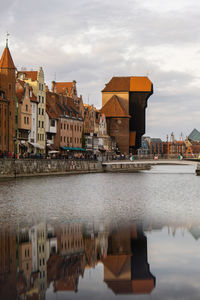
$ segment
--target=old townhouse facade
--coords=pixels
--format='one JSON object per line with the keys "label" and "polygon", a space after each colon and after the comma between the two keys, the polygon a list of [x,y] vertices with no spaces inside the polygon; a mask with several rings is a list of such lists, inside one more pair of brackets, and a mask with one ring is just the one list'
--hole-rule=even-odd
{"label": "old townhouse facade", "polygon": [[37,112],[37,142],[38,146],[36,145],[40,153],[45,154],[46,148],[46,134],[45,130],[46,126],[45,121],[46,123],[46,88],[44,80],[44,73],[42,67],[40,67],[38,71],[20,71],[17,73],[17,77],[22,80],[26,81],[33,88],[33,92],[37,98],[38,103]]}
{"label": "old townhouse facade", "polygon": [[29,135],[31,131],[32,113],[31,107],[30,90],[29,84],[25,82],[18,79],[17,78],[16,85],[17,106],[18,114],[18,119],[17,146],[17,152],[19,155],[23,155],[27,153],[28,151],[28,143]]}
{"label": "old townhouse facade", "polygon": [[83,124],[83,120],[79,112],[77,111],[72,99],[68,97],[64,96],[60,94],[54,93],[47,91],[47,111],[49,118],[49,122],[56,125],[55,135],[53,140],[54,147],[55,145],[55,150],[65,151],[77,149],[82,147],[82,138]]}

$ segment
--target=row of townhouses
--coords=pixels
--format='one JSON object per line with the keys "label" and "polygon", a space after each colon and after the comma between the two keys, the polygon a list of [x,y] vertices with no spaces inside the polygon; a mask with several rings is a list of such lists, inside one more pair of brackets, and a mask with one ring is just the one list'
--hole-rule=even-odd
{"label": "row of townhouses", "polygon": [[96,109],[93,105],[84,105],[82,96],[78,96],[77,92],[76,81],[68,82],[52,82],[51,91],[48,87],[45,82],[44,70],[40,67],[38,71],[16,70],[7,42],[0,61],[0,156],[28,157],[46,155],[68,155],[72,152],[80,156],[86,151],[95,154],[107,151],[113,152],[116,147],[115,139],[110,137],[107,133],[106,117],[101,111]]}
{"label": "row of townhouses", "polygon": [[148,98],[153,94],[153,84],[146,76],[142,77],[133,76],[123,77],[113,77],[105,86],[102,91],[102,106],[100,110],[96,109],[93,105],[87,105],[83,103],[82,96],[78,96],[76,84],[76,81],[66,82],[53,82],[50,90],[45,82],[44,72],[41,66],[38,71],[16,70],[7,42],[0,61],[0,155],[7,153],[8,156],[16,155],[20,157],[24,157],[34,155],[68,155],[72,153],[79,156],[93,154],[114,154],[118,152],[122,153],[126,155],[135,154],[141,146],[141,141],[145,131],[145,112],[147,105]]}

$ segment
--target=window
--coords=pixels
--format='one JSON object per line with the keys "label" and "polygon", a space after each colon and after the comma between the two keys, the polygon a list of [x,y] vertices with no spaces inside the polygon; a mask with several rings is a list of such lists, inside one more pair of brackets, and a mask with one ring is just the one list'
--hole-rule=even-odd
{"label": "window", "polygon": [[41,98],[39,94],[38,99],[40,104],[40,102]]}
{"label": "window", "polygon": [[61,130],[62,128],[62,122],[61,124]]}
{"label": "window", "polygon": [[38,126],[39,128],[40,126],[40,120]]}
{"label": "window", "polygon": [[69,128],[69,124],[67,124],[67,131]]}
{"label": "window", "polygon": [[55,127],[55,120],[51,120],[51,126],[54,127]]}
{"label": "window", "polygon": [[72,143],[72,137],[70,137],[70,143]]}
{"label": "window", "polygon": [[26,117],[24,117],[24,124],[26,124]]}
{"label": "window", "polygon": [[69,137],[67,137],[67,143],[69,143]]}
{"label": "window", "polygon": [[66,142],[66,137],[64,135],[64,142]]}
{"label": "window", "polygon": [[38,108],[38,113],[40,116],[40,108]]}
{"label": "window", "polygon": [[44,109],[42,109],[42,115],[44,115]]}
{"label": "window", "polygon": [[42,128],[44,128],[44,121],[42,121]]}
{"label": "window", "polygon": [[62,143],[62,135],[60,138],[60,139]]}
{"label": "window", "polygon": [[64,129],[66,129],[66,124],[64,124]]}
{"label": "window", "polygon": [[42,97],[42,103],[44,103],[44,97]]}
{"label": "window", "polygon": [[26,104],[25,109],[28,113],[28,105],[27,106]]}
{"label": "window", "polygon": [[27,117],[27,124],[29,124],[29,117]]}

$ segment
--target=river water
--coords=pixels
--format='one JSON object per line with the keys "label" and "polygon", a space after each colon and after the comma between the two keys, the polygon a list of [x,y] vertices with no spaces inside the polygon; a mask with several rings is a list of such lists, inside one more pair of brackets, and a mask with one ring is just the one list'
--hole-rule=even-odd
{"label": "river water", "polygon": [[200,198],[199,183],[200,177],[195,176],[195,166],[166,166],[154,166],[151,170],[138,173],[113,173],[27,178],[0,181],[0,299],[139,299],[200,299]]}

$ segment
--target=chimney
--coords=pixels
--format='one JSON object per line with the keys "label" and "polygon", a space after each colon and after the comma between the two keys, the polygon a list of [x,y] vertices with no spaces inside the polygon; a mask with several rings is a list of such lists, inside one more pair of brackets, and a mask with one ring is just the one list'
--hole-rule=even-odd
{"label": "chimney", "polygon": [[52,89],[51,87],[52,91],[52,92],[56,92],[55,89],[55,81],[52,81]]}

